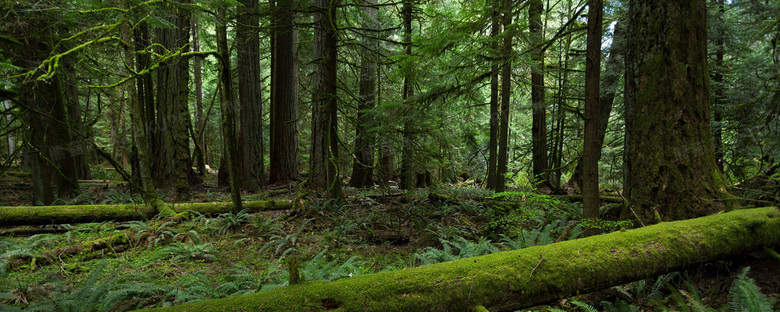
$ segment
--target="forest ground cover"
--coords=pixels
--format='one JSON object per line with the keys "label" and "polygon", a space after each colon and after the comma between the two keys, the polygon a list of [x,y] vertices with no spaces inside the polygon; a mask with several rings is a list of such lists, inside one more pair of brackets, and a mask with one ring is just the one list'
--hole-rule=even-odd
{"label": "forest ground cover", "polygon": [[[525,190],[502,193],[494,193],[467,183],[406,192],[387,189],[346,189],[347,201],[343,203],[317,198],[315,194],[284,188],[244,196],[244,200],[273,199],[293,200],[296,204],[292,210],[257,213],[228,213],[215,216],[191,214],[186,218],[162,215],[145,221],[95,223],[40,227],[0,228],[0,310],[61,311],[122,311],[218,298],[267,290],[286,286],[299,280],[332,280],[390,270],[395,270],[578,238],[582,231],[580,204]],[[690,311],[733,310],[741,304],[739,290],[749,297],[758,298],[749,308],[760,307],[761,301],[769,309],[776,309],[780,291],[780,274],[777,261],[763,251],[706,264],[701,266],[550,303],[531,310],[645,311],[660,310]],[[108,204],[137,203],[142,201],[107,171],[100,177],[108,181],[85,185],[83,195],[61,204]],[[28,174],[13,171],[2,178],[3,188],[2,205],[25,205],[30,197]],[[229,201],[229,194],[211,182],[193,190],[191,201],[203,202]],[[606,222],[600,225],[607,232],[631,225],[624,222]],[[751,187],[754,197],[746,202],[763,200],[767,195]],[[118,235],[121,239],[106,243],[97,243]]]}

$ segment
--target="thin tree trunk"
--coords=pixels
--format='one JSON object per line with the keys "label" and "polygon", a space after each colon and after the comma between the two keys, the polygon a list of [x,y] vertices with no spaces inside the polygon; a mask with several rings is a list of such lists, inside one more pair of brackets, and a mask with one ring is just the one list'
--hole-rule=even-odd
{"label": "thin tree trunk", "polygon": [[218,13],[222,18],[222,24],[217,26],[217,45],[220,56],[222,92],[221,97],[222,123],[222,131],[225,144],[225,157],[228,169],[228,176],[233,206],[233,213],[239,213],[242,209],[242,203],[240,189],[240,179],[238,171],[238,160],[237,133],[235,123],[235,114],[236,106],[232,90],[232,78],[230,60],[230,55],[227,42],[227,20],[224,11]]}
{"label": "thin tree trunk", "polygon": [[[206,151],[205,140],[203,128],[205,122],[203,114],[203,95],[202,60],[199,56],[193,59],[193,80],[196,104],[195,113],[195,130],[193,134],[195,145],[195,161],[198,172],[201,176],[206,175],[206,161],[205,157]],[[192,25],[192,48],[194,52],[200,52],[200,42],[198,34],[198,24],[193,22]]]}
{"label": "thin tree trunk", "polygon": [[264,165],[262,125],[263,118],[260,67],[259,14],[257,0],[241,0],[238,12],[236,34],[238,55],[239,93],[240,109],[239,162],[238,166],[241,177],[241,186],[250,191],[255,191],[262,188]]}
{"label": "thin tree trunk", "polygon": [[493,0],[490,7],[491,13],[491,31],[490,35],[492,40],[490,54],[493,59],[491,63],[490,88],[490,103],[489,107],[490,111],[489,127],[488,160],[487,179],[486,184],[487,188],[495,190],[497,185],[497,166],[498,152],[499,130],[500,117],[499,106],[499,49],[498,36],[501,31],[500,14],[500,10],[501,0]]}
{"label": "thin tree trunk", "polygon": [[[372,129],[375,125],[375,115],[372,111],[376,106],[377,67],[376,54],[379,47],[378,41],[368,35],[363,41],[364,48],[361,49],[361,73],[359,85],[359,97],[357,117],[355,128],[355,156],[353,162],[352,176],[349,183],[352,187],[368,187],[373,185],[374,150],[376,149],[376,132]],[[377,7],[371,7],[377,4],[377,0],[363,0],[366,6],[363,10],[365,15],[363,22],[363,27],[370,30],[379,28],[376,17]]]}
{"label": "thin tree trunk", "polygon": [[532,152],[533,174],[534,179],[545,184],[549,184],[547,150],[547,136],[546,113],[544,78],[544,50],[542,46],[544,41],[543,34],[542,14],[544,10],[541,0],[531,0],[529,7],[529,30],[531,34],[531,40],[534,50],[532,57],[533,64],[531,71],[531,77],[532,89],[531,93],[532,101]]}
{"label": "thin tree trunk", "polygon": [[723,73],[725,69],[724,65],[725,45],[725,22],[722,17],[725,13],[725,5],[724,0],[716,0],[718,11],[716,19],[717,24],[715,27],[717,30],[715,44],[716,44],[715,59],[715,74],[713,75],[714,87],[714,97],[712,101],[713,121],[713,132],[715,159],[720,171],[723,172],[724,168],[723,133],[723,118],[722,114],[725,96],[724,87],[725,89]]}
{"label": "thin tree trunk", "polygon": [[505,176],[507,171],[508,153],[509,119],[510,110],[509,108],[511,97],[511,72],[511,62],[513,58],[512,42],[514,32],[510,28],[513,18],[513,2],[510,0],[503,0],[503,22],[504,33],[502,55],[501,91],[500,114],[500,121],[498,147],[498,161],[496,173],[496,181],[495,190],[502,193],[505,189]]}
{"label": "thin tree trunk", "polygon": [[[586,59],[585,104],[585,121],[583,155],[583,217],[594,221],[600,217],[599,210],[600,206],[599,193],[599,181],[598,162],[601,147],[598,140],[600,108],[599,100],[600,90],[600,68],[602,28],[602,0],[588,0],[588,27]],[[587,235],[595,234],[597,229],[589,226],[585,231]]]}
{"label": "thin tree trunk", "polygon": [[[414,158],[413,122],[409,116],[405,116],[402,130],[403,142],[401,165],[401,179],[400,188],[405,189],[412,189],[415,185],[415,175],[413,162]],[[412,0],[403,0],[402,9],[402,15],[404,34],[404,42],[405,54],[408,58],[412,56],[412,27],[413,5]],[[414,96],[414,67],[410,61],[404,69],[404,78],[402,98],[404,102]],[[411,113],[415,110],[406,103],[405,111]]]}
{"label": "thin tree trunk", "polygon": [[296,14],[291,1],[279,1],[275,8],[274,47],[272,74],[271,132],[270,165],[269,183],[288,183],[298,178],[299,167],[298,162],[299,153],[298,142],[298,107],[299,103],[298,88],[298,67],[297,30],[295,26]]}

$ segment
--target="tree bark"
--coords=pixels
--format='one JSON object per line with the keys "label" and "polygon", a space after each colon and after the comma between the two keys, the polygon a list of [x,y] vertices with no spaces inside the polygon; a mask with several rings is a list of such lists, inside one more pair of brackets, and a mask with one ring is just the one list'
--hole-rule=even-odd
{"label": "tree bark", "polygon": [[500,10],[501,0],[493,0],[490,6],[491,14],[491,30],[490,35],[492,41],[490,45],[490,55],[493,59],[491,62],[490,87],[490,101],[489,110],[490,108],[488,154],[487,173],[486,188],[495,190],[497,182],[497,165],[500,115],[499,108],[499,56],[498,58],[499,49],[498,36],[501,31],[500,14]]}
{"label": "tree bark", "polygon": [[402,9],[402,20],[404,32],[403,42],[405,54],[408,58],[407,63],[404,69],[404,77],[402,98],[404,102],[404,108],[407,114],[404,119],[402,133],[402,142],[403,146],[402,150],[400,189],[411,189],[415,187],[414,153],[413,128],[413,122],[408,114],[415,113],[411,103],[406,103],[406,100],[414,96],[414,66],[411,60],[412,54],[412,22],[414,5],[411,0],[403,0]]}
{"label": "tree bark", "polygon": [[[370,36],[366,36],[363,40],[364,48],[361,49],[361,73],[359,85],[359,96],[357,118],[355,129],[355,148],[352,174],[349,184],[354,187],[369,187],[373,185],[374,181],[373,173],[376,144],[376,135],[373,129],[375,125],[375,115],[372,111],[377,105],[376,87],[377,83],[377,56],[379,46],[378,41]],[[366,6],[363,10],[365,17],[362,23],[364,28],[371,30],[378,29],[377,12],[377,7],[371,7],[377,4],[377,0],[363,0]]]}
{"label": "tree bark", "polygon": [[[42,225],[101,222],[114,221],[144,220],[151,219],[164,210],[170,210],[177,214],[189,211],[194,211],[203,214],[217,215],[221,213],[233,212],[235,207],[232,202],[219,202],[215,203],[196,203],[164,204],[157,207],[139,204],[135,205],[81,205],[59,206],[0,206],[0,226]],[[279,201],[270,200],[266,201],[251,201],[243,203],[242,207],[251,211],[283,210],[292,208],[292,203],[285,201]]]}
{"label": "tree bark", "polygon": [[238,169],[239,166],[238,159],[237,133],[235,123],[235,114],[236,106],[232,89],[232,79],[230,56],[227,41],[227,19],[224,10],[220,10],[218,14],[222,17],[222,24],[217,25],[217,45],[220,56],[222,93],[221,93],[222,131],[225,144],[225,156],[228,172],[229,185],[233,204],[233,213],[237,213],[242,210],[242,203],[240,189],[240,179]]}
{"label": "tree bark", "polygon": [[545,52],[543,46],[544,40],[543,33],[542,14],[544,10],[543,5],[541,0],[531,0],[529,7],[529,30],[534,51],[532,57],[531,79],[532,87],[531,93],[532,101],[532,146],[533,180],[548,184],[548,176],[547,141],[546,108],[545,97],[544,74],[545,70],[544,66],[544,56]]}
{"label": "tree bark", "polygon": [[298,159],[299,155],[298,138],[298,108],[299,104],[298,85],[298,67],[297,30],[295,24],[296,15],[292,1],[279,1],[274,9],[274,20],[275,24],[273,37],[272,74],[271,126],[270,170],[269,183],[288,183],[298,178],[299,170]]}
{"label": "tree bark", "polygon": [[[583,200],[583,218],[594,221],[600,217],[599,210],[600,206],[599,195],[599,177],[598,164],[601,146],[599,143],[600,107],[599,101],[600,89],[602,21],[602,0],[588,0],[588,23],[585,82],[585,124],[582,162],[583,184],[582,188]],[[594,235],[598,229],[588,227],[585,231],[586,235]]]}
{"label": "tree bark", "polygon": [[495,191],[502,192],[505,190],[505,177],[507,169],[508,158],[509,115],[510,111],[509,106],[511,98],[511,76],[512,72],[511,68],[511,64],[513,57],[512,41],[514,32],[510,27],[513,19],[513,2],[510,0],[503,0],[502,6],[502,21],[504,33],[501,55],[502,64],[501,67],[501,85],[500,114],[498,140],[498,150]]}
{"label": "tree bark", "polygon": [[664,223],[637,229],[574,240],[408,269],[341,279],[333,282],[308,282],[258,293],[150,310],[161,311],[319,311],[334,309],[341,311],[473,311],[480,305],[490,311],[512,311],[545,303],[551,301],[655,276],[672,271],[690,268],[702,263],[744,254],[780,243],[780,211],[774,207],[734,211],[691,220]]}
{"label": "tree bark", "polygon": [[717,31],[715,41],[715,59],[713,80],[714,84],[714,89],[712,102],[713,120],[713,138],[715,158],[717,164],[720,171],[723,172],[724,168],[723,133],[723,118],[722,114],[725,96],[724,74],[725,68],[724,64],[725,48],[725,23],[723,16],[725,13],[725,4],[724,0],[715,0],[718,7],[716,18],[717,24],[715,28]]}
{"label": "tree bark", "polygon": [[337,85],[338,35],[336,31],[336,10],[338,6],[338,1],[326,0],[315,0],[315,6],[319,9],[314,15],[315,30],[314,39],[314,56],[316,64],[314,83],[312,122],[312,148],[309,177],[311,185],[315,188],[326,189],[328,198],[342,199],[341,182],[338,172],[338,145],[337,108],[338,102]]}
{"label": "tree bark", "polygon": [[728,202],[727,183],[716,165],[710,126],[710,89],[707,62],[706,0],[649,2],[633,0],[629,4],[629,24],[627,45],[625,98],[626,102],[626,176],[625,186],[631,214],[646,224],[705,215],[723,209]]}
{"label": "tree bark", "polygon": [[[159,65],[157,72],[157,117],[156,130],[157,136],[156,165],[152,171],[155,175],[155,183],[158,187],[175,188],[177,195],[180,199],[186,199],[189,195],[190,178],[195,176],[191,166],[189,143],[188,125],[190,121],[188,104],[189,88],[189,68],[187,59],[180,57]],[[171,53],[181,50],[189,51],[190,25],[189,13],[180,4],[185,3],[191,0],[178,0],[172,12],[172,17],[169,21],[177,28],[162,28],[157,30],[156,40]],[[165,50],[160,53],[165,54]]]}
{"label": "tree bark", "polygon": [[[203,177],[206,173],[206,145],[203,127],[205,123],[203,112],[203,89],[202,66],[202,58],[196,56],[193,60],[193,80],[196,106],[195,109],[195,125],[193,133],[193,138],[195,149],[194,153],[196,166],[198,173]],[[192,26],[192,48],[194,52],[200,52],[200,42],[198,32],[199,25],[193,21]]]}
{"label": "tree bark", "polygon": [[239,170],[241,186],[250,191],[255,191],[262,188],[264,168],[263,141],[262,129],[263,123],[261,71],[260,66],[259,16],[258,7],[258,0],[241,0],[238,11],[236,35],[238,55],[239,95],[240,106],[239,157]]}

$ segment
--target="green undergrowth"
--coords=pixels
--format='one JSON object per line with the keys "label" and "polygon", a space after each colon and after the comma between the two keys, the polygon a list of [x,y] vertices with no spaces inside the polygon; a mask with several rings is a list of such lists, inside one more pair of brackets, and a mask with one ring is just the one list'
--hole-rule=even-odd
{"label": "green undergrowth", "polygon": [[[0,311],[123,311],[180,304],[264,291],[287,286],[298,281],[334,280],[385,271],[396,270],[557,242],[581,237],[582,229],[577,205],[532,193],[494,193],[480,189],[446,189],[398,193],[381,190],[348,190],[349,200],[341,202],[313,197],[302,199],[302,205],[287,212],[252,213],[247,210],[213,216],[194,212],[173,216],[159,216],[153,219],[120,223],[110,222],[59,226],[65,232],[18,236],[0,236]],[[123,243],[75,253],[65,252],[74,246],[91,246],[92,242],[117,235],[124,236]],[[134,200],[129,192],[115,191],[116,200]],[[637,305],[642,302],[625,299],[626,304]],[[625,290],[629,294],[640,294],[634,290]]]}

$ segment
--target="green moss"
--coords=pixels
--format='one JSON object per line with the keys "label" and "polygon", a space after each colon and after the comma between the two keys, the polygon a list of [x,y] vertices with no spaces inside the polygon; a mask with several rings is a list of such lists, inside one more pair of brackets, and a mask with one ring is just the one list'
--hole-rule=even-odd
{"label": "green moss", "polygon": [[541,246],[390,272],[366,275],[329,282],[310,282],[259,293],[160,309],[156,311],[317,311],[333,309],[340,311],[474,311],[479,305],[491,310],[511,310],[534,305],[559,298],[592,291],[652,276],[736,254],[741,254],[780,242],[780,212],[772,207],[739,210],[691,220],[667,222],[641,228]]}

